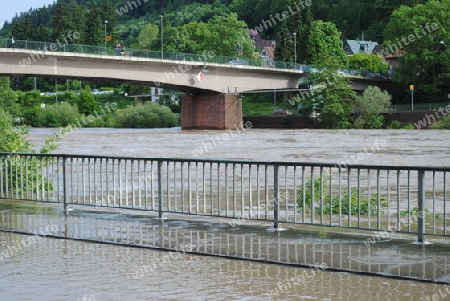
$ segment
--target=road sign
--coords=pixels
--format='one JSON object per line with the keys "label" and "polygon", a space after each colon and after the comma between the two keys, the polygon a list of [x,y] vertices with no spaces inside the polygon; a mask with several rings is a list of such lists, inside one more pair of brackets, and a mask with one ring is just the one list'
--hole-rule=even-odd
{"label": "road sign", "polygon": [[410,85],[410,90],[413,91],[414,89],[414,85]]}
{"label": "road sign", "polygon": [[105,36],[105,40],[107,41],[111,41],[112,40],[112,36]]}

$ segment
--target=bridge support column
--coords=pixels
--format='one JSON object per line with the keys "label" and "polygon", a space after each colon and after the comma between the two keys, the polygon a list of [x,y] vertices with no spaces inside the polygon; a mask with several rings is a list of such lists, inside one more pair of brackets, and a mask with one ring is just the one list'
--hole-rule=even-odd
{"label": "bridge support column", "polygon": [[242,116],[242,101],[240,95],[232,94],[218,94],[214,95],[187,95],[182,97],[181,124],[182,130],[197,129],[212,129],[216,130],[233,129],[240,125],[243,119]]}

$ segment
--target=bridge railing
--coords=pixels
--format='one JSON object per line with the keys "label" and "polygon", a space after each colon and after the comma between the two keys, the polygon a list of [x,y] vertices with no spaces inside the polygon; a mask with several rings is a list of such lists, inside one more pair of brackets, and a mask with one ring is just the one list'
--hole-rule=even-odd
{"label": "bridge railing", "polygon": [[[285,62],[275,62],[272,64],[267,64],[261,59],[253,59],[255,60],[241,58],[237,61],[236,57],[219,56],[206,54],[202,55],[177,52],[164,52],[127,48],[124,55],[130,56],[181,61],[206,62],[213,63],[234,65],[239,63],[245,65],[277,68],[284,69],[294,69],[294,64]],[[57,52],[70,52],[92,54],[115,55],[114,48],[110,47],[85,45],[79,44],[65,44],[52,42],[44,42],[21,40],[17,40],[13,45],[9,39],[0,40],[0,42],[3,48],[15,48],[31,50],[43,50]]]}
{"label": "bridge railing", "polygon": [[0,153],[0,198],[44,202],[61,203],[65,207],[75,205],[155,211],[162,217],[165,212],[229,218],[231,226],[238,226],[249,220],[271,221],[276,228],[281,223],[290,223],[382,231],[386,237],[396,232],[417,234],[419,241],[424,241],[424,235],[450,236],[447,225],[449,217],[450,168],[378,166],[321,164],[290,162],[268,162],[151,158],[144,158]]}

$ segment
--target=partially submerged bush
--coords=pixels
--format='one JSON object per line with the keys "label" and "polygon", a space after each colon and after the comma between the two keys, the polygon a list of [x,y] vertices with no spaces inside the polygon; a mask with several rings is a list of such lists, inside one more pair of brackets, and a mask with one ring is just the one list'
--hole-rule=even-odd
{"label": "partially submerged bush", "polygon": [[429,126],[432,129],[450,129],[450,114],[447,115],[443,117],[439,120],[437,122],[433,123]]}
{"label": "partially submerged bush", "polygon": [[37,115],[32,125],[39,127],[62,127],[77,124],[81,117],[76,106],[73,106],[66,102],[58,102],[58,103],[47,105],[40,110]]}
{"label": "partially submerged bush", "polygon": [[[354,186],[350,192],[345,189],[341,191],[341,195],[330,196],[329,191],[329,181],[327,176],[323,175],[314,177],[313,180],[309,179],[305,185],[305,190],[303,190],[301,186],[297,191],[297,203],[300,211],[303,210],[303,204],[307,208],[316,210],[318,214],[322,213],[326,215],[338,214],[347,215],[377,215],[378,213],[383,214],[387,207],[387,200],[381,198],[379,206],[376,198],[367,199],[367,192],[360,190],[359,193],[359,201],[358,198],[358,189]],[[306,196],[303,198],[303,193]]]}
{"label": "partially submerged bush", "polygon": [[173,127],[178,125],[177,117],[169,108],[153,102],[148,102],[144,104],[139,103],[120,110],[116,111],[115,127],[128,128],[156,128]]}

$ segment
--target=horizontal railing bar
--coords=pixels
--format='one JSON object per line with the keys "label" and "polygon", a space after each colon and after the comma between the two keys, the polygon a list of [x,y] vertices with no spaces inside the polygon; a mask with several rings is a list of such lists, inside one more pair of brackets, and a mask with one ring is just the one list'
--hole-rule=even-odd
{"label": "horizontal railing bar", "polygon": [[220,159],[208,159],[186,158],[154,157],[141,157],[119,156],[84,155],[72,154],[47,154],[25,153],[8,153],[0,152],[0,156],[23,156],[46,157],[88,159],[106,159],[129,160],[159,161],[180,162],[186,163],[190,162],[205,163],[223,163],[243,165],[285,166],[326,167],[340,169],[352,169],[389,170],[420,171],[431,171],[450,172],[450,166],[446,167],[438,166],[419,166],[407,165],[403,166],[383,165],[377,165],[349,164],[344,167],[339,167],[338,163],[305,162],[277,161],[258,161],[242,160]]}

